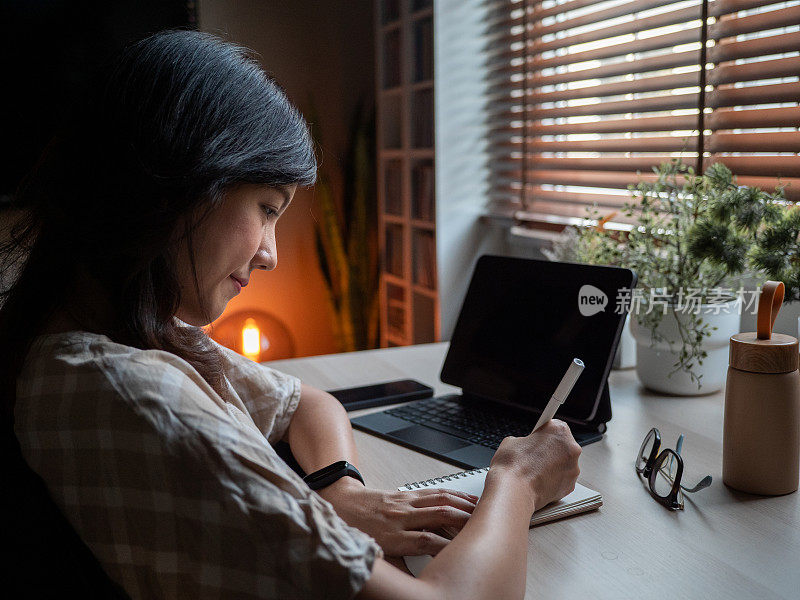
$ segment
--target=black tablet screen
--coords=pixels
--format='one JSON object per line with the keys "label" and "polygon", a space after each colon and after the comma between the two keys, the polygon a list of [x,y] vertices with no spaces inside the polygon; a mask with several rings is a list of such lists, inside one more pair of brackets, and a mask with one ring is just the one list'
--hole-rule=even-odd
{"label": "black tablet screen", "polygon": [[464,392],[539,412],[544,408],[573,358],[580,358],[586,366],[574,389],[558,413],[559,418],[581,421],[591,420],[596,412],[600,394],[609,372],[627,309],[625,294],[636,284],[633,272],[627,269],[491,256],[484,256],[479,259],[454,331],[441,376],[442,381],[461,387]]}

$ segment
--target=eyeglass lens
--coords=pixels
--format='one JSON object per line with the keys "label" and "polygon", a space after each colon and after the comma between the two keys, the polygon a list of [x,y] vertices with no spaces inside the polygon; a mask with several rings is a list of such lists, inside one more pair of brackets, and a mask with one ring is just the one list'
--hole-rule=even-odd
{"label": "eyeglass lens", "polygon": [[646,463],[650,456],[656,439],[655,432],[651,430],[643,442],[637,457],[636,465],[637,471],[642,471],[645,467]]}
{"label": "eyeglass lens", "polygon": [[654,467],[655,475],[653,483],[653,490],[655,494],[662,498],[666,498],[670,496],[675,485],[675,475],[677,463],[674,453],[670,450],[664,450],[659,456]]}

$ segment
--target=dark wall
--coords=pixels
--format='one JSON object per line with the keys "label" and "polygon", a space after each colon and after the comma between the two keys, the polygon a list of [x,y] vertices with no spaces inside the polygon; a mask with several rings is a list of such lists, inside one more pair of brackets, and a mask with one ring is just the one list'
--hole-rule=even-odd
{"label": "dark wall", "polygon": [[3,0],[0,4],[0,69],[3,83],[0,98],[0,141],[2,145],[3,166],[0,170],[0,206],[9,201],[20,180],[33,165],[67,111],[81,96],[81,92],[96,70],[129,43],[152,32],[171,27],[196,27],[196,3],[183,0]]}

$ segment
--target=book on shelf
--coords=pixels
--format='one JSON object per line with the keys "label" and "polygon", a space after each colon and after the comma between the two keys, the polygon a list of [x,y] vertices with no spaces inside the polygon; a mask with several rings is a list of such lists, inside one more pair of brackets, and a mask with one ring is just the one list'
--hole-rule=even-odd
{"label": "book on shelf", "polygon": [[385,230],[385,242],[386,246],[385,250],[386,270],[390,273],[399,277],[403,277],[403,235],[401,226],[393,224],[388,224]]}
{"label": "book on shelf", "polygon": [[383,89],[389,89],[399,86],[401,82],[401,37],[399,29],[395,29],[385,34],[383,42]]}
{"label": "book on shelf", "polygon": [[418,20],[415,24],[414,29],[415,52],[414,57],[415,63],[414,67],[415,81],[424,81],[433,79],[433,26],[432,19],[430,17]]}
{"label": "book on shelf", "polygon": [[432,148],[434,140],[433,89],[421,89],[414,92],[412,105],[413,115],[412,114],[414,148]]}
{"label": "book on shelf", "polygon": [[435,192],[434,173],[434,168],[432,164],[428,163],[422,163],[415,166],[413,171],[414,215],[416,219],[432,222],[434,221],[434,208],[435,204],[434,197]]}
{"label": "book on shelf", "polygon": [[433,233],[429,231],[424,230],[422,231],[416,231],[414,237],[414,279],[416,283],[429,289],[435,289],[435,239]]}
{"label": "book on shelf", "polygon": [[384,201],[385,205],[384,209],[386,213],[394,215],[402,215],[402,169],[400,161],[387,161],[384,172]]}

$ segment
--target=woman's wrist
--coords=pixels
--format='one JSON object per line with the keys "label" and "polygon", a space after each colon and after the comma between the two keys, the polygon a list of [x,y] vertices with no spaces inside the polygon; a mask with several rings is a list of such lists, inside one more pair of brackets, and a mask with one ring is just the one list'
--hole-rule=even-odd
{"label": "woman's wrist", "polygon": [[316,491],[322,498],[335,505],[337,499],[364,490],[365,486],[357,479],[349,476],[344,476],[328,486],[327,486]]}
{"label": "woman's wrist", "polygon": [[482,500],[487,494],[498,493],[511,496],[517,499],[524,504],[531,515],[537,508],[539,504],[535,483],[528,480],[520,473],[516,470],[504,465],[498,465],[491,468],[487,474]]}

